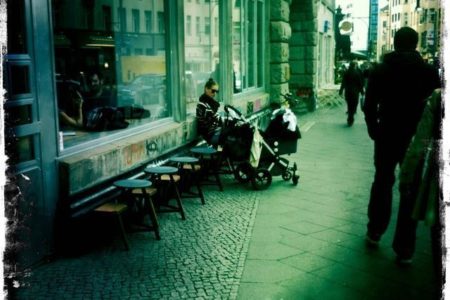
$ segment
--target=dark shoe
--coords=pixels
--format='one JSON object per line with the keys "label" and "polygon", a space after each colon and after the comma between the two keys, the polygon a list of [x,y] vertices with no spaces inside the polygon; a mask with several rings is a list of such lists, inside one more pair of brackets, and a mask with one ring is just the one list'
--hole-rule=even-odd
{"label": "dark shoe", "polygon": [[410,257],[397,256],[396,261],[396,263],[400,266],[410,266],[412,263],[412,258]]}
{"label": "dark shoe", "polygon": [[373,248],[377,248],[379,245],[379,243],[381,236],[377,234],[372,234],[368,232],[367,231],[366,238],[366,243],[368,247]]}
{"label": "dark shoe", "polygon": [[352,115],[351,117],[349,116],[347,120],[347,123],[349,127],[353,125],[354,121],[354,119]]}

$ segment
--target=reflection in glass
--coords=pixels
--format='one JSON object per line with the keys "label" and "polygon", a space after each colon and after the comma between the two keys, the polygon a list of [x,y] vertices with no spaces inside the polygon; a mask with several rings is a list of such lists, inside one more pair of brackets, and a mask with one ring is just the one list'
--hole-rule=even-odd
{"label": "reflection in glass", "polygon": [[[143,1],[129,0],[104,0],[102,1],[53,1],[55,60],[58,86],[67,82],[75,82],[83,97],[83,116],[89,116],[91,111],[100,107],[108,107],[119,108],[128,124],[128,128],[171,116],[171,109],[166,91],[167,84],[165,22],[164,0]],[[71,137],[72,144],[85,141],[98,136],[89,132],[77,129],[75,137]],[[59,104],[65,99],[58,99]]]}
{"label": "reflection in glass", "polygon": [[236,5],[233,5],[233,17],[232,15],[233,23],[233,29],[232,33],[233,49],[232,53],[233,63],[233,81],[234,93],[238,93],[242,91],[242,80],[243,78],[242,73],[243,69],[242,66],[244,57],[242,56],[243,44],[242,45],[244,35],[242,23],[243,22],[241,14],[242,10],[240,4],[241,0],[234,0]]}
{"label": "reflection in glass", "polygon": [[25,11],[24,0],[16,0],[12,1],[8,1],[7,6],[7,29],[8,35],[15,38],[7,38],[8,53],[11,54],[27,53],[26,32],[25,21],[24,17],[25,15]]}
{"label": "reflection in glass", "polygon": [[260,0],[235,0],[233,7],[233,30],[232,34],[233,44],[233,75],[234,93],[239,93],[254,88],[263,86],[264,76],[263,64],[264,42],[264,2]]}
{"label": "reflection in glass", "polygon": [[218,1],[193,1],[185,0],[185,48],[186,90],[187,114],[194,114],[196,105],[199,98],[204,93],[204,86],[208,79],[212,77],[220,84],[219,71],[219,26],[218,22],[219,18],[219,5]]}
{"label": "reflection in glass", "polygon": [[23,94],[27,94],[31,92],[30,81],[30,77],[29,79],[30,74],[29,65],[15,65],[11,64],[10,67],[11,87],[12,99],[15,96]]}
{"label": "reflection in glass", "polygon": [[31,105],[22,105],[20,106],[10,106],[6,112],[5,111],[6,119],[6,123],[8,127],[12,127],[15,126],[28,124],[32,123],[32,114]]}
{"label": "reflection in glass", "polygon": [[30,161],[35,159],[33,138],[35,137],[31,135],[17,138],[13,138],[13,143],[9,144],[6,150],[9,157],[11,161],[11,164],[15,164],[23,162]]}
{"label": "reflection in glass", "polygon": [[[257,54],[257,61],[260,67],[261,66],[262,66],[264,50],[263,43],[264,45],[264,26],[263,28],[264,21],[264,17],[263,2],[259,1],[257,3],[257,25],[256,23],[257,31],[257,40],[256,44]],[[256,74],[257,72],[257,87],[262,87],[263,85],[264,72],[262,68],[258,68]]]}

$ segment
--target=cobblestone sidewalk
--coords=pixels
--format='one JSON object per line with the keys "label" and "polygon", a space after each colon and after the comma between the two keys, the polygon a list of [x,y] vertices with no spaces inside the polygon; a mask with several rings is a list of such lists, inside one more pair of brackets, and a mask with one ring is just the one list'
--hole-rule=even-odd
{"label": "cobblestone sidewalk", "polygon": [[215,187],[205,187],[206,205],[202,206],[197,198],[184,200],[187,220],[182,221],[178,214],[160,214],[161,241],[155,240],[153,233],[129,233],[130,251],[124,251],[119,235],[104,239],[86,253],[76,257],[62,258],[34,269],[19,283],[20,287],[9,295],[8,299],[189,299],[228,299],[236,297],[252,225],[254,220],[259,192],[254,191],[248,186],[236,183],[233,178],[227,176],[222,178],[225,184],[225,192],[216,191]]}

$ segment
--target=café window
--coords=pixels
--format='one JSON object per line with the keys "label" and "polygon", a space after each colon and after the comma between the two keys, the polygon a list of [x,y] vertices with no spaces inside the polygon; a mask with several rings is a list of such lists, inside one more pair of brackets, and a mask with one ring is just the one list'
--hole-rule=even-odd
{"label": "caf\u00e9 window", "polygon": [[[186,88],[186,105],[188,114],[195,114],[195,110],[199,97],[204,93],[204,86],[208,79],[212,78],[220,84],[219,71],[219,38],[218,29],[213,31],[212,28],[218,28],[219,12],[219,5],[218,1],[209,1],[193,2],[185,0],[185,68],[186,72],[185,76]],[[195,20],[195,34],[191,34],[192,20]],[[216,99],[220,101],[220,93]],[[204,23],[202,27],[201,19]]]}
{"label": "caf\u00e9 window", "polygon": [[262,87],[264,79],[263,61],[264,57],[264,2],[260,0],[235,0],[233,7],[233,26],[232,30],[233,48],[232,52],[233,60],[233,78],[234,94],[239,93]]}
{"label": "caf\u00e9 window", "polygon": [[[59,124],[59,129],[64,137],[64,148],[68,147],[122,130],[126,130],[160,120],[171,116],[171,103],[167,92],[166,41],[164,23],[165,13],[164,0],[144,1],[125,0],[119,1],[106,0],[102,1],[53,1],[53,9],[57,11],[54,15],[54,45]],[[91,22],[83,22],[83,16],[98,16],[104,18],[93,18]],[[145,19],[141,27],[141,15]]]}

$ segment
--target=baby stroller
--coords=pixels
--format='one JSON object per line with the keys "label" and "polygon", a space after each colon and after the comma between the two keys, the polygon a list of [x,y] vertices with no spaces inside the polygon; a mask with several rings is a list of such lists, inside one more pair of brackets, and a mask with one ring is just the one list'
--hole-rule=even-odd
{"label": "baby stroller", "polygon": [[[300,177],[297,173],[297,166],[295,162],[292,166],[288,159],[281,156],[287,154],[296,153],[297,149],[297,141],[300,137],[300,133],[295,123],[295,131],[287,129],[283,120],[283,109],[278,109],[273,112],[272,119],[268,127],[264,132],[249,123],[237,109],[227,104],[224,108],[226,114],[225,119],[224,134],[221,143],[225,157],[229,163],[236,180],[242,183],[246,183],[250,181],[254,189],[260,190],[268,188],[272,182],[272,177],[281,175],[284,181],[288,181],[292,179],[293,184],[297,185]],[[259,144],[259,149],[254,149],[256,144]],[[259,159],[255,158],[259,153]]]}

